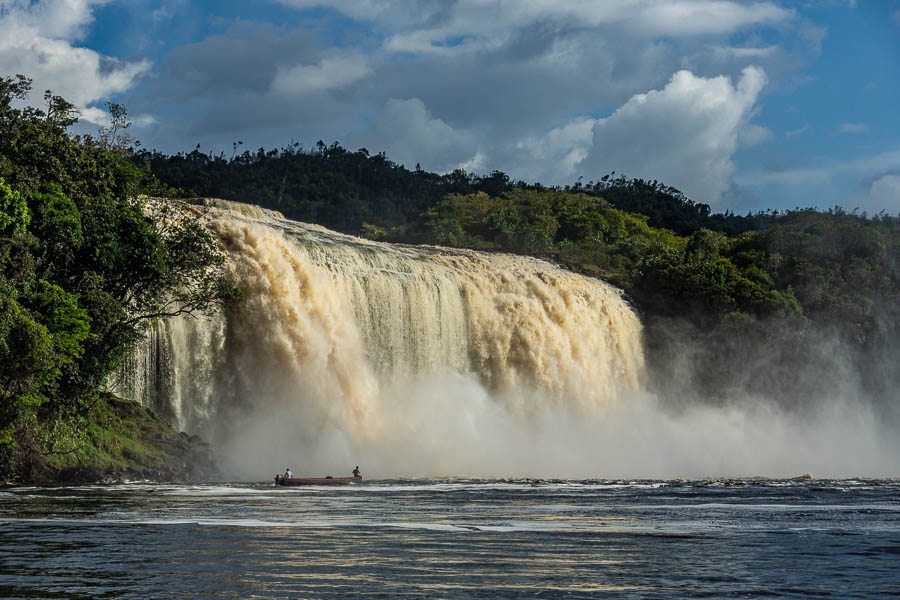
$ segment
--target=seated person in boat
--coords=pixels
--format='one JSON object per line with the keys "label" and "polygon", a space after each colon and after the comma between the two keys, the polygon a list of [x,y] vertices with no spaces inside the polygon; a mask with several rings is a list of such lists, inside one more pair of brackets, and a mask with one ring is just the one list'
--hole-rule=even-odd
{"label": "seated person in boat", "polygon": [[283,476],[283,478],[293,478],[294,476],[290,468],[287,468]]}
{"label": "seated person in boat", "polygon": [[359,468],[357,465],[352,472],[354,477],[360,477],[360,473]]}

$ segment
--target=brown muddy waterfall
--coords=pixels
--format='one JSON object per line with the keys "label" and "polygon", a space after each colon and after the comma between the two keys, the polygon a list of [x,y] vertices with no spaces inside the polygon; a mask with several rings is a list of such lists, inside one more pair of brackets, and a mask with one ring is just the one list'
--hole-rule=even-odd
{"label": "brown muddy waterfall", "polygon": [[228,479],[263,481],[287,467],[304,476],[345,475],[357,464],[368,478],[451,476],[582,478],[654,478],[744,476],[896,476],[900,467],[900,440],[890,423],[868,408],[852,385],[838,389],[809,410],[785,410],[784,404],[736,390],[716,405],[645,392],[640,322],[620,291],[598,280],[586,278],[534,259],[443,248],[376,243],[283,219],[279,214],[242,204],[208,200],[199,211],[226,251],[228,274],[244,295],[240,305],[204,318],[168,320],[152,330],[114,386],[167,418],[177,427],[212,441]]}
{"label": "brown muddy waterfall", "polygon": [[229,276],[244,294],[239,306],[210,317],[174,319],[156,326],[125,368],[119,390],[168,417],[180,429],[205,436],[224,454],[226,466],[240,476],[265,475],[285,467],[314,474],[360,464],[393,475],[496,474],[517,463],[516,455],[534,443],[549,419],[593,419],[611,410],[641,384],[643,364],[640,322],[617,288],[534,259],[434,247],[398,246],[368,241],[282,218],[280,214],[236,203],[206,201],[205,218],[227,251]]}

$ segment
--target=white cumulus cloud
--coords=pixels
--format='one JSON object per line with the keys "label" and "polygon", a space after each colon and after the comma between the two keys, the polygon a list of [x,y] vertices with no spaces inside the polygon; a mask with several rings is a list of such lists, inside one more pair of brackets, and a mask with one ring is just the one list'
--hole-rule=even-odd
{"label": "white cumulus cloud", "polygon": [[597,120],[585,117],[579,117],[550,130],[541,136],[530,136],[516,142],[505,153],[500,149],[500,155],[507,154],[505,162],[516,164],[518,168],[516,174],[529,180],[546,181],[561,181],[570,182],[574,180],[576,172],[576,166],[584,160],[588,154],[593,140],[593,127]]}
{"label": "white cumulus cloud", "polygon": [[[34,91],[41,94],[44,89],[51,89],[83,110],[93,103],[130,88],[138,77],[151,67],[146,61],[126,62],[102,55],[95,51],[76,45],[93,21],[92,9],[108,0],[87,0],[1,0],[0,8],[0,74],[9,75],[20,73],[32,78]],[[96,110],[85,110],[84,118],[90,119],[98,114]]]}
{"label": "white cumulus cloud", "polygon": [[609,117],[596,121],[593,130],[593,144],[588,155],[579,166],[584,177],[593,178],[613,170],[628,176],[656,179],[680,189],[694,200],[716,205],[729,188],[736,168],[732,158],[739,146],[739,136],[742,130],[756,132],[755,138],[760,138],[759,131],[747,127],[759,95],[766,83],[766,76],[762,69],[747,66],[735,84],[726,76],[703,78],[685,70],[675,73],[663,89],[635,95]]}
{"label": "white cumulus cloud", "polygon": [[859,201],[859,208],[867,212],[871,215],[877,214],[883,210],[888,214],[892,215],[896,215],[900,214],[900,175],[894,174],[888,174],[882,176],[874,181],[871,185],[868,196]]}
{"label": "white cumulus cloud", "polygon": [[1,0],[0,5],[0,16],[4,21],[4,25],[12,28],[11,34],[26,28],[44,37],[76,40],[82,37],[87,27],[93,21],[92,8],[109,2],[111,0]]}

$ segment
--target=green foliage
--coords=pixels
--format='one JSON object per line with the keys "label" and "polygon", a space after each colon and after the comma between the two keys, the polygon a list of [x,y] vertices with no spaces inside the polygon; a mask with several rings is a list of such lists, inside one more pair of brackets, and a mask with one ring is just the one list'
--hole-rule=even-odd
{"label": "green foliage", "polygon": [[13,107],[13,100],[24,100],[30,88],[30,80],[21,77],[0,79],[0,452],[4,470],[15,468],[15,453],[9,450],[21,441],[29,448],[45,447],[44,440],[79,436],[60,433],[73,428],[126,353],[153,320],[203,310],[236,298],[236,292],[224,279],[224,258],[213,236],[198,223],[198,215],[163,201],[150,201],[136,194],[142,186],[160,187],[153,177],[130,161],[121,133],[127,126],[124,108],[102,142],[69,136],[65,129],[78,119],[74,106],[49,92],[45,93],[46,110]]}
{"label": "green foliage", "polygon": [[55,344],[51,333],[46,326],[35,319],[33,315],[14,299],[5,298],[0,309],[0,332],[3,338],[0,348],[0,378],[3,382],[2,397],[5,411],[14,413],[20,407],[41,405],[47,398],[40,393],[58,378],[61,372],[56,360]]}
{"label": "green foliage", "polygon": [[603,198],[620,210],[647,215],[650,227],[670,229],[679,235],[689,236],[698,229],[707,229],[726,233],[733,236],[749,231],[765,228],[779,218],[778,211],[768,211],[739,216],[729,211],[713,214],[709,205],[695,202],[684,195],[680,190],[655,180],[629,179],[622,175],[615,177],[611,174],[603,177],[598,181],[584,185],[580,183],[565,187],[566,191],[583,193]]}
{"label": "green foliage", "polygon": [[24,234],[26,231],[31,219],[27,204],[19,192],[13,190],[0,176],[0,235],[7,237]]}
{"label": "green foliage", "polygon": [[206,154],[197,148],[190,152],[167,155],[154,151],[143,150],[129,157],[136,165],[155,176],[170,191],[180,191],[182,196],[221,197],[255,204],[280,211],[289,218],[321,224],[339,231],[359,233],[365,222],[390,233],[397,240],[423,213],[436,204],[448,193],[466,194],[482,191],[495,196],[522,183],[512,183],[507,175],[496,171],[482,178],[458,169],[444,176],[419,169],[411,171],[391,161],[382,153],[371,155],[365,148],[352,152],[335,143],[327,147],[321,140],[313,149],[305,149],[295,143],[280,149],[236,152],[240,143],[235,142],[233,156]]}
{"label": "green foliage", "polygon": [[639,271],[641,261],[646,259],[649,252],[678,246],[682,241],[669,232],[648,227],[645,217],[620,211],[601,199],[580,193],[575,194],[546,189],[541,190],[516,188],[494,198],[482,192],[467,195],[451,194],[425,213],[411,236],[433,243],[488,249],[496,249],[545,257],[567,264],[573,269],[604,277],[626,286]]}
{"label": "green foliage", "polygon": [[761,270],[756,262],[748,261],[747,251],[737,253],[737,261],[734,253],[735,245],[740,241],[709,230],[702,229],[694,232],[685,245],[683,252],[665,253],[646,263],[632,292],[645,302],[641,305],[655,314],[672,316],[688,314],[706,327],[718,326],[724,318],[736,311],[751,318],[776,317],[782,318],[803,314],[790,288],[776,289],[771,276]]}
{"label": "green foliage", "polygon": [[81,214],[74,202],[67,196],[63,194],[59,185],[54,183],[47,183],[43,192],[34,192],[29,195],[28,204],[33,217],[31,230],[35,237],[43,241],[41,254],[38,258],[44,276],[63,281],[75,267],[74,263],[84,242],[81,223]]}
{"label": "green foliage", "polygon": [[65,128],[77,121],[77,109],[62,98],[45,92],[46,112],[31,106],[19,109],[13,107],[14,100],[25,100],[31,88],[31,81],[24,76],[0,78],[0,177],[26,197],[33,192],[44,191],[48,183],[55,184],[61,193],[70,198],[79,206],[95,197],[106,196],[125,198],[134,196],[142,182],[142,171],[127,159],[127,153],[108,152],[103,145],[89,136],[72,138]]}
{"label": "green foliage", "polygon": [[[43,432],[42,441],[49,465],[58,469],[88,464],[100,469],[113,470],[137,465],[148,466],[158,466],[170,461],[175,453],[171,443],[179,439],[174,432],[140,406],[105,395],[101,395],[93,400],[83,414],[54,424],[57,430]],[[77,428],[66,429],[66,425],[73,422],[79,423]],[[170,443],[161,444],[159,439]]]}
{"label": "green foliage", "polygon": [[78,297],[41,278],[23,299],[23,302],[38,319],[52,337],[55,355],[55,364],[61,366],[69,365],[83,355],[85,341],[92,336],[90,325],[91,319],[86,310],[78,305]]}
{"label": "green foliage", "polygon": [[481,193],[464,195],[450,194],[422,216],[420,234],[426,241],[441,244],[479,248],[494,248],[546,257],[566,264],[571,268],[601,276],[622,286],[637,299],[642,309],[656,315],[689,315],[706,329],[718,326],[738,313],[752,320],[757,318],[799,316],[802,312],[788,285],[778,290],[771,275],[765,271],[766,252],[752,248],[756,237],[750,234],[734,238],[706,229],[698,229],[688,238],[679,237],[668,231],[649,227],[646,217],[617,210],[604,200],[587,194],[544,190],[514,189],[497,198]]}
{"label": "green foliage", "polygon": [[882,345],[886,331],[896,332],[900,317],[900,231],[897,223],[886,220],[870,220],[842,213],[822,213],[807,210],[789,213],[775,225],[760,235],[775,259],[772,271],[776,284],[793,287],[809,316],[855,345],[868,348]]}

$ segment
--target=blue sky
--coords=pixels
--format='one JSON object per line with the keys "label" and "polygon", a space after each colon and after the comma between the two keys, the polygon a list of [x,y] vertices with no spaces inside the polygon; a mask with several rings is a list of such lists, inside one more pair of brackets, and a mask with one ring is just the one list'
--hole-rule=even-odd
{"label": "blue sky", "polygon": [[124,103],[134,121],[133,133],[146,146],[170,152],[195,148],[231,154],[233,141],[250,150],[298,141],[309,147],[319,139],[386,154],[398,162],[440,172],[459,167],[481,173],[501,169],[517,179],[555,184],[594,180],[611,171],[664,181],[718,211],[840,206],[898,214],[900,205],[900,0],[411,0],[403,3],[390,0],[0,0],[0,75],[25,74],[35,79],[35,102],[48,87],[82,107],[81,130],[91,132],[104,122],[106,100]]}

